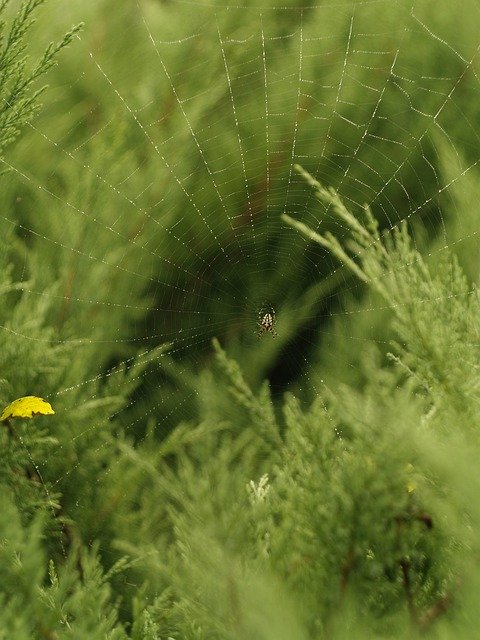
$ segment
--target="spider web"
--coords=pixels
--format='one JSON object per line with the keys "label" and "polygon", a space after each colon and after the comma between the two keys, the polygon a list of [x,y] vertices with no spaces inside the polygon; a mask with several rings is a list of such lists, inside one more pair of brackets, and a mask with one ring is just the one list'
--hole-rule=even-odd
{"label": "spider web", "polygon": [[[443,219],[442,208],[458,214],[452,194],[480,161],[477,123],[480,83],[477,72],[479,8],[472,2],[463,10],[469,19],[458,22],[448,2],[374,0],[276,6],[266,1],[242,6],[229,3],[138,0],[109,12],[110,3],[52,2],[59,28],[83,18],[87,26],[49,81],[52,86],[41,116],[3,163],[10,173],[2,178],[6,194],[17,199],[17,220],[3,212],[2,217],[51,256],[51,267],[62,284],[55,290],[26,285],[33,298],[54,299],[65,316],[60,325],[76,328],[67,338],[104,365],[87,380],[70,377],[50,400],[71,416],[95,400],[95,392],[78,393],[104,377],[112,389],[121,388],[124,367],[151,360],[151,348],[168,343],[166,354],[156,355],[156,368],[142,373],[139,391],[113,417],[122,417],[126,433],[138,434],[150,418],[156,418],[159,433],[181,420],[191,420],[196,399],[175,389],[162,360],[173,358],[185,378],[201,371],[210,360],[212,338],[218,336],[254,385],[269,376],[275,393],[292,387],[310,394],[319,392],[325,375],[336,375],[329,359],[354,368],[364,340],[352,332],[351,314],[364,326],[382,308],[349,305],[361,295],[361,287],[327,254],[296,233],[280,219],[284,212],[318,230],[344,231],[327,208],[322,208],[293,167],[299,163],[324,185],[333,186],[354,211],[368,202],[385,228],[394,229],[403,219],[428,229],[432,256],[476,236],[479,227]],[[258,313],[267,304],[274,308],[276,336],[256,337]],[[81,457],[54,481],[54,490],[82,468]],[[45,208],[41,215],[32,209],[27,195],[32,190],[39,193]],[[442,176],[442,152],[457,162],[455,171]],[[67,189],[56,164],[66,168],[77,187]],[[40,474],[50,461],[34,461]],[[128,326],[115,324],[120,315],[127,316]],[[88,442],[88,431],[71,436]],[[69,267],[64,273],[57,253]],[[109,323],[109,339],[105,340],[105,323]],[[350,333],[340,332],[342,320]]]}

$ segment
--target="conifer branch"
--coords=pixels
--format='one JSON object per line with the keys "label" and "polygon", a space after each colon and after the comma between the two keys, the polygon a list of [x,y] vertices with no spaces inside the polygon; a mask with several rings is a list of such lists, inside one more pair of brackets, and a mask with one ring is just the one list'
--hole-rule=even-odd
{"label": "conifer branch", "polygon": [[[7,28],[5,21],[0,22],[0,152],[16,138],[21,128],[31,120],[39,107],[39,98],[46,87],[33,90],[32,85],[54,65],[60,51],[69,45],[75,35],[79,32],[83,25],[79,24],[66,33],[60,42],[49,44],[40,58],[31,70],[27,69],[28,56],[26,55],[28,34],[35,21],[34,15],[39,6],[43,4],[45,0],[30,0],[24,2],[12,21],[10,28],[5,37],[5,32]],[[6,7],[8,0],[0,4],[0,16]]]}

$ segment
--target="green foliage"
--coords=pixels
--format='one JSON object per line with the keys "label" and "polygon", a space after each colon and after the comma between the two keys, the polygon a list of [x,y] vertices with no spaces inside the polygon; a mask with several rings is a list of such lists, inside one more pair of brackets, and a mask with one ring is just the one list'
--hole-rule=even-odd
{"label": "green foliage", "polygon": [[[477,634],[480,524],[478,458],[480,300],[477,291],[476,202],[480,183],[462,125],[478,117],[478,99],[466,71],[478,33],[468,15],[439,2],[419,2],[414,15],[432,25],[433,33],[406,28],[405,17],[412,19],[411,2],[391,3],[374,38],[392,71],[397,25],[402,23],[400,77],[375,59],[367,66],[362,56],[374,40],[368,31],[378,18],[376,3],[304,8],[296,0],[280,11],[265,0],[260,20],[258,7],[191,6],[170,2],[80,3],[90,29],[67,50],[79,27],[37,53],[44,27],[64,31],[65,16],[47,4],[32,24],[43,0],[30,0],[16,7],[0,1],[0,151],[9,175],[2,175],[0,234],[0,408],[22,395],[37,394],[51,400],[56,415],[0,424],[0,638],[176,640],[326,640],[424,637],[469,640]],[[362,99],[366,86],[378,94],[388,83],[372,131],[379,146],[365,144],[362,126],[347,134],[343,119],[366,123],[372,112]],[[278,367],[288,368],[292,349],[305,368],[291,376],[298,392],[279,393],[265,378]],[[256,313],[269,295],[276,310],[278,337],[254,338]],[[440,222],[426,232],[413,214],[429,192],[439,194]],[[349,174],[347,145],[357,162],[340,195],[291,162],[295,155],[307,157],[307,168],[338,185]],[[461,88],[448,97],[457,108],[438,112],[438,94],[428,83],[440,75]],[[458,53],[431,44],[457,41],[448,31],[458,19],[464,32]],[[298,63],[301,53],[303,78],[326,92],[300,98]],[[38,79],[47,71],[53,87],[40,113]],[[292,345],[310,325],[313,356]],[[357,206],[359,184],[378,199],[373,208]],[[275,126],[258,111],[259,96],[275,107]],[[330,318],[319,321],[337,290],[346,292]],[[450,134],[448,138],[425,134],[433,116]],[[351,51],[353,75],[343,73],[345,50]],[[342,120],[333,117],[339,107],[339,73],[342,80]],[[336,47],[342,54],[332,64],[322,62]],[[263,182],[263,166],[269,166],[270,191]],[[349,28],[354,22],[357,39],[350,48]],[[421,84],[416,74],[419,54],[423,62]],[[402,170],[386,183],[391,165]],[[257,62],[266,58],[269,80]],[[29,123],[13,149],[7,147]],[[79,74],[78,59],[90,61]],[[80,9],[71,3],[68,20]],[[232,118],[232,103],[243,116]],[[62,65],[53,65],[62,49]]]}
{"label": "green foliage", "polygon": [[0,563],[2,574],[2,587],[0,619],[1,623],[0,637],[24,639],[38,638],[47,639],[60,637],[81,638],[116,639],[127,638],[117,621],[117,609],[110,604],[110,590],[95,553],[84,550],[79,558],[77,568],[72,561],[65,563],[58,575],[51,560],[47,571],[46,560],[42,542],[44,527],[42,513],[38,514],[29,526],[21,527],[21,514],[9,494],[2,492],[1,503],[2,516],[0,534]]}
{"label": "green foliage", "polygon": [[69,44],[80,29],[81,25],[75,27],[65,34],[58,44],[50,43],[32,68],[27,68],[27,37],[35,20],[34,16],[38,7],[43,4],[45,0],[25,0],[7,27],[5,15],[9,0],[3,0],[0,4],[0,115],[0,152],[18,136],[20,129],[32,119],[39,106],[39,97],[45,87],[34,90],[35,82],[55,64],[58,53]]}
{"label": "green foliage", "polygon": [[[478,477],[473,466],[461,471],[445,456],[448,449],[454,459],[471,460],[479,443],[473,427],[478,413],[478,387],[474,373],[476,369],[475,338],[479,330],[479,300],[477,292],[469,286],[455,258],[450,255],[432,272],[414,247],[404,222],[392,232],[381,234],[368,208],[364,209],[364,223],[350,213],[334,190],[324,188],[310,176],[306,175],[318,198],[332,209],[350,231],[352,239],[344,246],[331,234],[317,234],[287,216],[287,222],[330,250],[337,259],[376,291],[391,309],[397,339],[392,345],[397,353],[390,355],[398,372],[396,377],[378,369],[378,359],[368,370],[369,383],[356,403],[351,390],[341,396],[341,424],[348,424],[355,418],[347,433],[359,426],[365,432],[362,437],[374,437],[367,449],[379,452],[381,465],[387,464],[385,472],[391,482],[392,472],[397,466],[397,473],[411,465],[422,485],[416,488],[411,500],[400,509],[407,521],[419,520],[424,541],[411,539],[408,560],[410,588],[424,607],[434,592],[440,603],[450,602],[448,580],[460,580],[453,570],[470,573],[464,564],[475,545],[470,527],[478,527],[478,511],[466,502],[467,484],[477,487]],[[412,595],[406,592],[408,606],[415,620],[423,627],[437,613],[443,610],[443,606],[433,604],[422,614]],[[385,400],[388,413],[376,423],[370,411],[378,412]],[[369,532],[379,517],[372,514],[367,520]],[[445,531],[436,531],[438,522],[449,523]],[[419,504],[416,497],[423,493],[428,503]],[[381,534],[383,544],[388,540],[383,522]],[[434,548],[442,553],[433,561]],[[338,389],[332,399],[338,405]],[[374,463],[374,475],[378,481],[378,469]],[[395,465],[393,454],[398,455],[399,465]],[[355,526],[355,534],[360,533],[361,527]],[[374,503],[382,505],[378,495]],[[396,415],[401,424],[394,424]],[[397,508],[402,503],[397,496]],[[391,601],[387,610],[392,611]]]}

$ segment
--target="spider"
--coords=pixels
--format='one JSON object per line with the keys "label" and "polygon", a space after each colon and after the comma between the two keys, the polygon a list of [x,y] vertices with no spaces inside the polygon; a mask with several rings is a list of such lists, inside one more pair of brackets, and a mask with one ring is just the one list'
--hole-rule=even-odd
{"label": "spider", "polygon": [[260,337],[267,332],[271,333],[274,339],[277,335],[274,327],[276,318],[275,317],[275,311],[272,309],[268,311],[262,310],[258,313],[259,317],[258,326],[259,328],[257,336]]}

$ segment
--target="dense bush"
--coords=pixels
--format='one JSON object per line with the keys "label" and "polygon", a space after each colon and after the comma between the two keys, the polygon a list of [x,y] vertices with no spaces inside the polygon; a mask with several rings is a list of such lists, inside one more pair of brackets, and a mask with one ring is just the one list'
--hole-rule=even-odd
{"label": "dense bush", "polygon": [[[267,1],[228,9],[220,3],[119,2],[0,1],[0,93],[1,213],[0,402],[33,394],[49,399],[56,414],[5,420],[0,431],[0,638],[314,640],[352,638],[476,638],[480,624],[477,602],[480,517],[478,455],[480,312],[478,290],[477,156],[478,80],[475,51],[479,20],[473,3],[460,14],[446,2],[394,3],[343,3],[305,7],[294,1],[281,8]],[[275,312],[276,337],[254,334],[265,297]],[[44,92],[39,80],[48,70],[49,90]]]}

